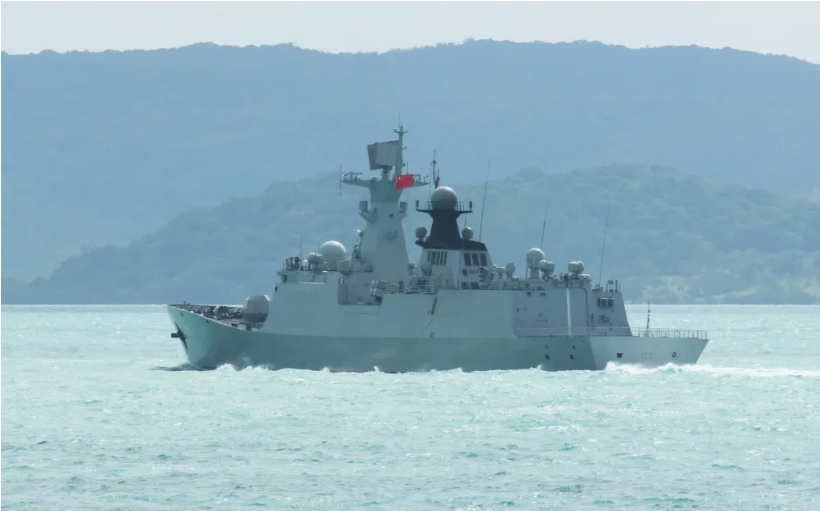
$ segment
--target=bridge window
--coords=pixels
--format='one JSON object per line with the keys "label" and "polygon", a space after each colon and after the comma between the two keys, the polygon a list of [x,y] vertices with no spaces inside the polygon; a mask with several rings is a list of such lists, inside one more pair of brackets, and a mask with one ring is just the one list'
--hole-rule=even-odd
{"label": "bridge window", "polygon": [[487,265],[487,257],[486,253],[483,253],[483,252],[479,254],[480,258],[480,262],[482,267],[486,267]]}
{"label": "bridge window", "polygon": [[434,265],[446,265],[447,257],[447,251],[429,251],[427,257],[427,261]]}
{"label": "bridge window", "polygon": [[480,266],[479,258],[477,253],[472,253],[472,260],[473,266]]}
{"label": "bridge window", "polygon": [[598,303],[598,307],[601,308],[613,308],[614,304],[614,299],[611,297],[598,297],[597,301]]}
{"label": "bridge window", "polygon": [[464,262],[465,266],[470,266],[472,265],[471,262],[470,254],[466,252],[463,253],[464,258]]}

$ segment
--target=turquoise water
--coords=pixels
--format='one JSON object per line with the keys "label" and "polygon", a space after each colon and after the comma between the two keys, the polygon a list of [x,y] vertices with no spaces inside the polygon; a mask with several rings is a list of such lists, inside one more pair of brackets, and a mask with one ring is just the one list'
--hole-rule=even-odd
{"label": "turquoise water", "polygon": [[[2,509],[236,509],[261,506],[276,509],[729,509],[820,509],[820,306],[653,306],[652,327],[708,329],[712,339],[698,365],[651,370],[620,366],[600,372],[545,373],[538,370],[476,373],[456,371],[395,375],[222,368],[209,372],[187,371],[180,342],[169,338],[170,326],[160,307],[2,307]],[[645,311],[638,307],[629,309],[633,325],[645,325]]]}

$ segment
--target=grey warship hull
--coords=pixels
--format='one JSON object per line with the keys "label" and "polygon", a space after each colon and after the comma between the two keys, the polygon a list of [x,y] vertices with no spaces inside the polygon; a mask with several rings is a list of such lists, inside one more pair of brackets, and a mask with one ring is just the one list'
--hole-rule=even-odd
{"label": "grey warship hull", "polygon": [[594,286],[581,261],[570,262],[566,273],[558,273],[539,247],[527,251],[525,275],[515,276],[515,264],[495,265],[485,244],[473,238],[472,228],[458,229],[458,218],[472,212],[472,202],[460,202],[452,188],[440,186],[434,157],[430,174],[436,186],[425,205],[416,200],[416,210],[432,218],[429,234],[425,226],[415,229],[416,243],[422,250],[418,265],[409,263],[402,222],[409,212],[408,203],[400,200],[403,189],[430,185],[426,176],[404,173],[403,137],[407,132],[400,126],[395,132],[399,139],[368,145],[368,157],[373,177],[366,178],[353,171],[343,175],[342,184],[368,189],[369,200],[360,200],[358,212],[367,224],[359,231],[351,253],[339,242],[327,241],[313,254],[285,257],[272,295],[250,295],[243,307],[171,305],[167,311],[190,363],[202,368],[213,368],[224,364],[321,370],[398,372],[461,369],[465,371],[539,368],[547,370],[601,370],[612,362],[649,366],[695,363],[708,342],[705,331],[632,330],[629,325],[618,280]]}
{"label": "grey warship hull", "polygon": [[467,338],[439,338],[422,335],[415,337],[358,337],[272,333],[241,329],[224,322],[174,306],[168,306],[168,312],[189,362],[200,369],[212,369],[227,364],[238,368],[258,366],[274,369],[286,368],[356,372],[377,371],[393,373],[436,370],[482,371],[538,368],[547,371],[580,370],[603,370],[609,363],[638,364],[648,368],[670,364],[695,364],[708,342],[693,332],[643,331],[635,335],[589,335],[583,332],[571,335],[559,335],[520,337],[514,335]]}

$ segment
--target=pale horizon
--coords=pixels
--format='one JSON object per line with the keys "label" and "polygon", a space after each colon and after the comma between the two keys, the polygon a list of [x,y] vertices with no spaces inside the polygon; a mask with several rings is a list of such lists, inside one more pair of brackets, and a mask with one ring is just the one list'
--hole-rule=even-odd
{"label": "pale horizon", "polygon": [[820,3],[759,3],[731,2],[695,3],[537,2],[516,3],[466,2],[382,2],[378,3],[304,2],[3,2],[0,11],[2,18],[1,50],[10,54],[28,54],[49,50],[62,53],[71,51],[142,50],[185,47],[199,42],[230,46],[259,46],[285,44],[331,53],[384,52],[391,50],[433,46],[444,43],[462,43],[468,39],[520,42],[563,43],[585,41],[635,48],[693,45],[708,48],[726,48],[793,57],[816,64],[820,63],[820,34],[813,21],[820,18]]}

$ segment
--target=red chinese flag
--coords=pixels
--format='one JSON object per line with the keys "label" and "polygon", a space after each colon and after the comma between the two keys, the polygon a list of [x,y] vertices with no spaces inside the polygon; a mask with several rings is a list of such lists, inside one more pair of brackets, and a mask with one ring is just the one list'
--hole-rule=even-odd
{"label": "red chinese flag", "polygon": [[404,174],[396,176],[396,184],[395,188],[400,189],[409,187],[413,187],[414,179],[412,174]]}

